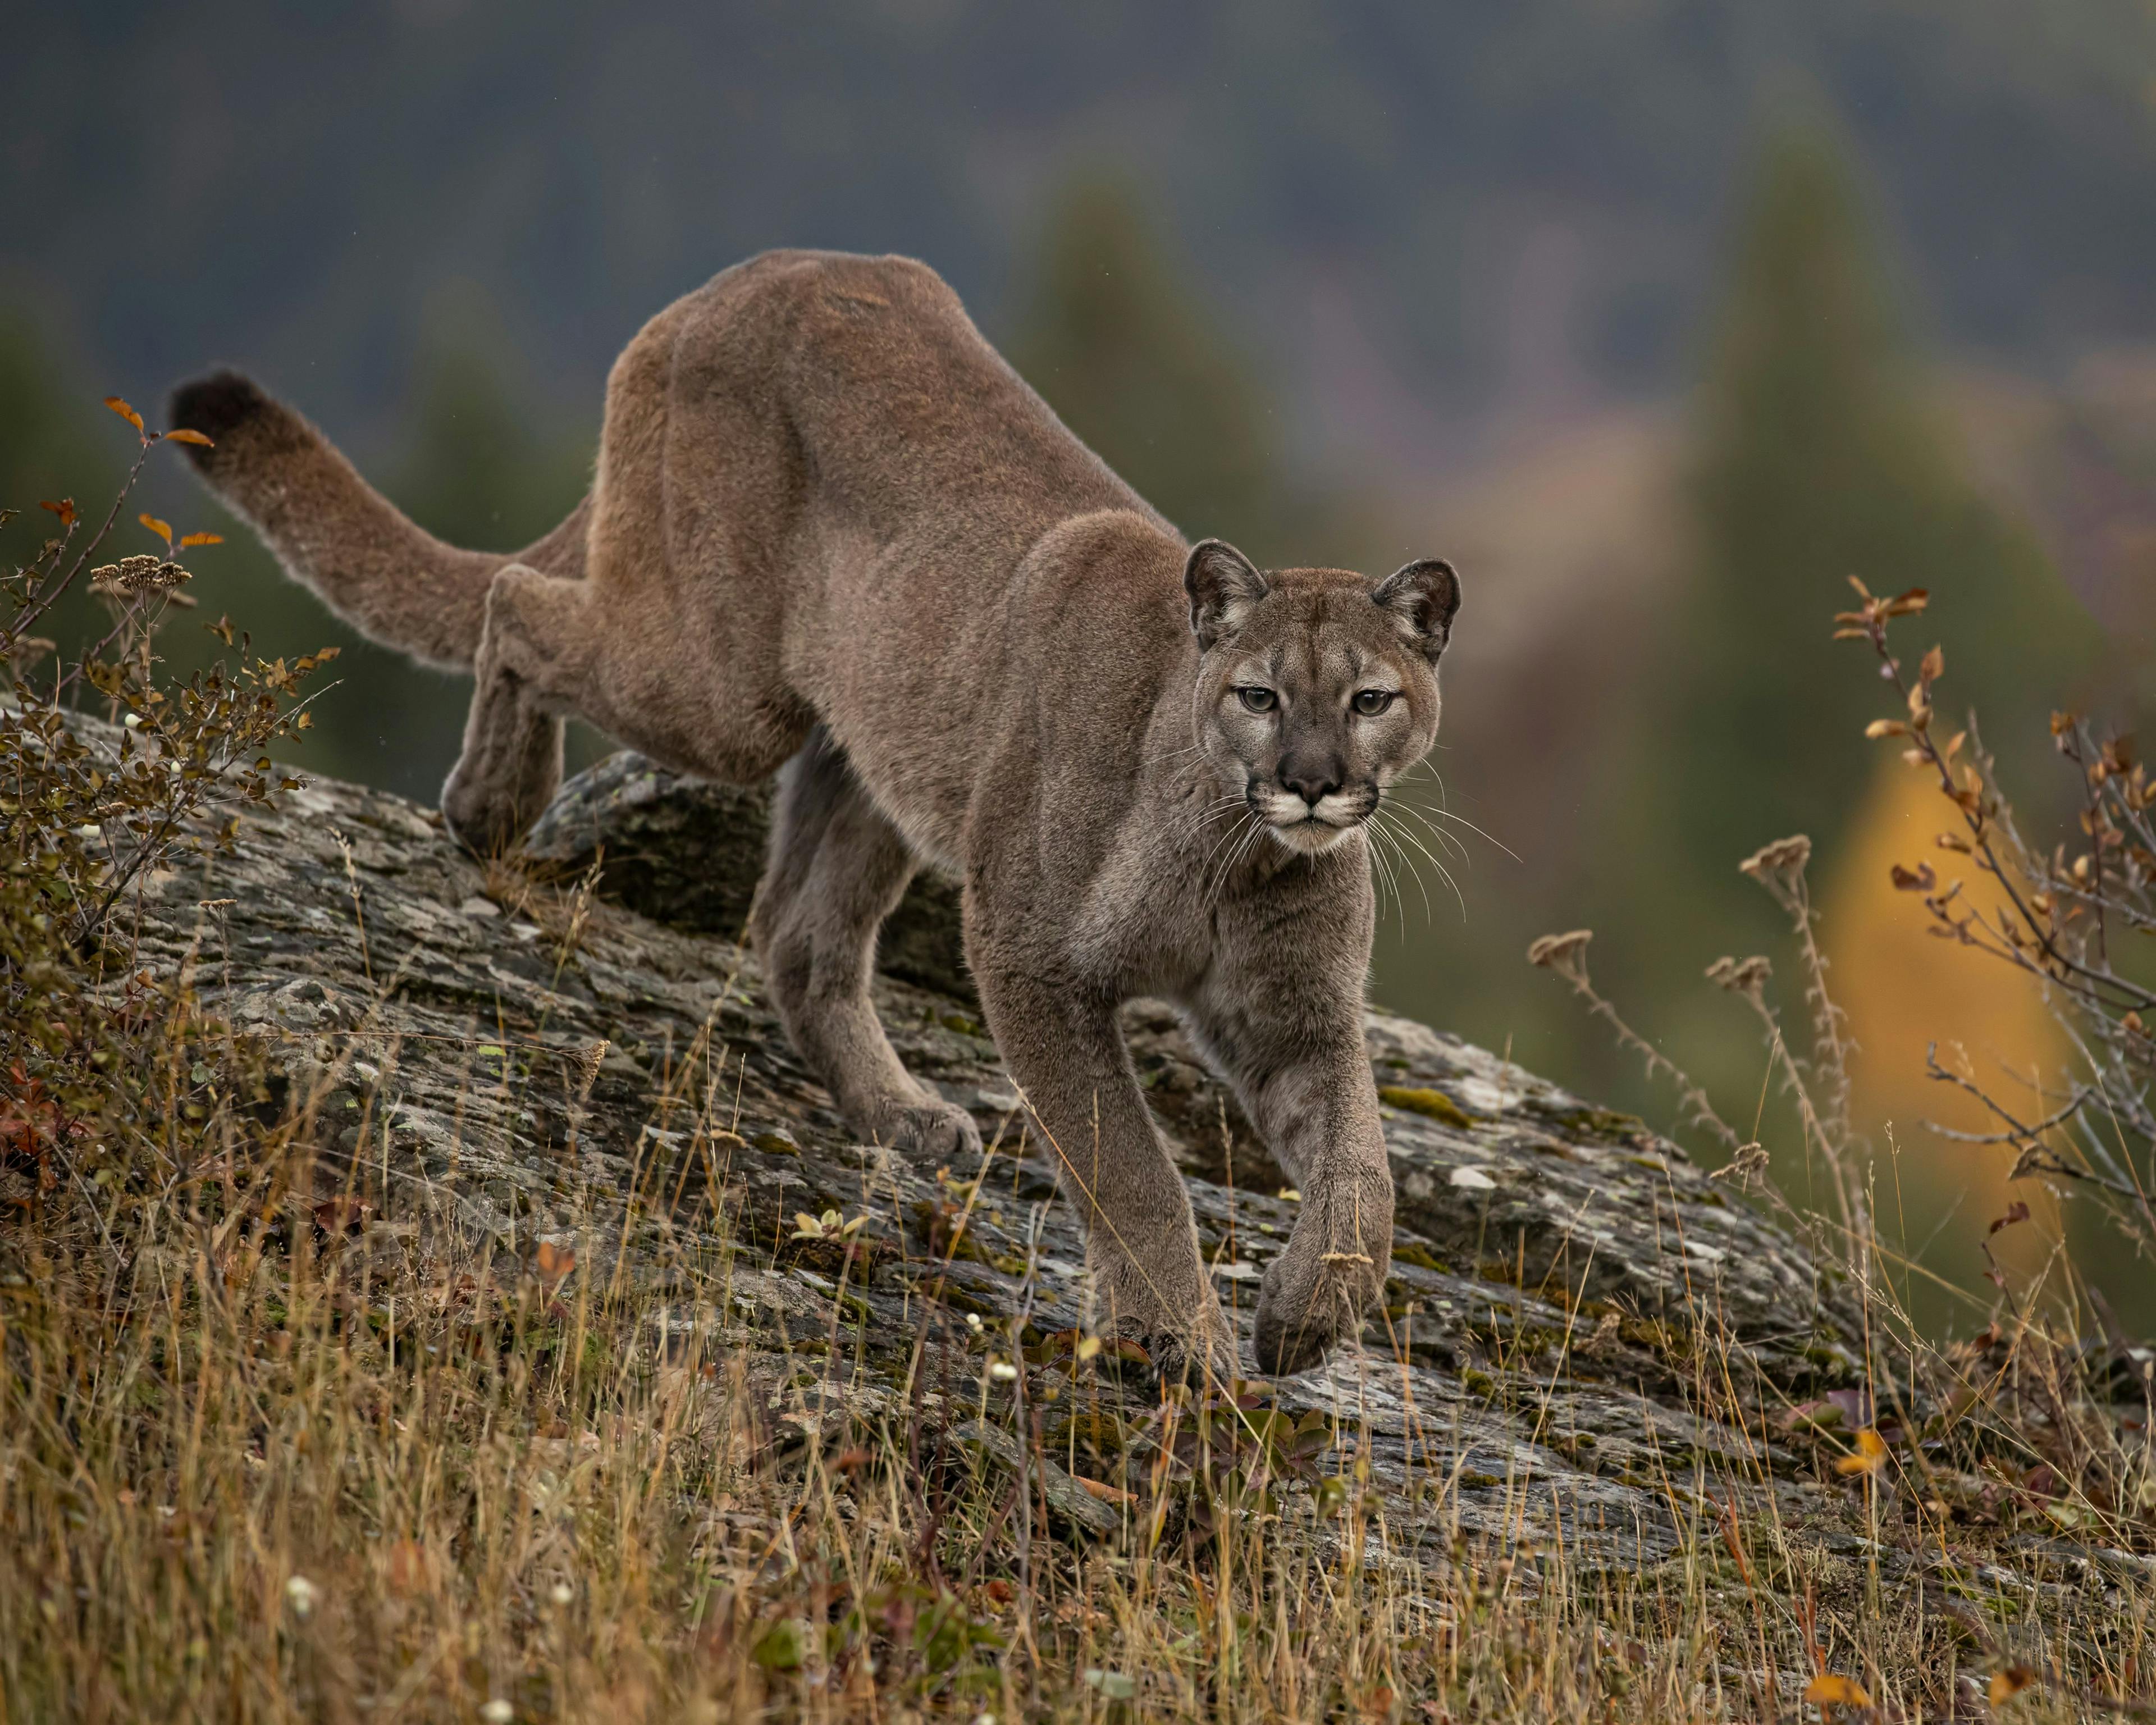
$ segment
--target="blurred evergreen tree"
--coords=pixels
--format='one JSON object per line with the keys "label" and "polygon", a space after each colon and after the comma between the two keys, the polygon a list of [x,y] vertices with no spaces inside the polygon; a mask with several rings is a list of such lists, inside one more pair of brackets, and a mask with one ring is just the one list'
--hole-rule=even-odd
{"label": "blurred evergreen tree", "polygon": [[[90,398],[72,403],[49,361],[51,348],[29,314],[19,309],[0,311],[0,480],[6,507],[32,510],[40,498],[57,498],[64,491],[74,491],[86,511],[95,493],[78,490],[93,478],[78,469],[93,466],[117,478],[116,452],[132,447],[133,434],[118,424],[109,449],[96,444],[91,434]],[[32,532],[33,547],[45,536],[53,518],[11,524],[11,534],[19,526]]]}
{"label": "blurred evergreen tree", "polygon": [[[1855,172],[1832,130],[1810,119],[1772,131],[1754,169],[1714,343],[1696,408],[1697,459],[1689,489],[1695,559],[1657,647],[1665,665],[1640,716],[1637,763],[1605,804],[1599,873],[1599,972],[1642,1001],[1707,1077],[1740,1091],[1756,1086],[1759,1050],[1697,975],[1718,952],[1755,951],[1772,938],[1778,913],[1735,865],[1768,840],[1802,831],[1815,841],[1815,894],[1820,892],[1875,773],[1893,764],[1888,745],[1863,740],[1866,722],[1896,709],[1864,647],[1830,640],[1832,613],[1851,607],[1851,574],[1876,593],[1927,588],[1933,609],[1900,631],[1905,653],[1944,646],[1938,722],[1954,729],[1974,703],[2028,814],[2041,823],[2058,784],[2042,721],[2098,660],[2101,635],[2029,534],[1978,490],[1903,326]],[[1912,834],[1911,862],[1930,844],[1928,831]]]}
{"label": "blurred evergreen tree", "polygon": [[[85,520],[83,533],[94,532],[108,510],[136,444],[131,429],[105,413],[88,391],[76,397],[50,362],[51,347],[27,311],[0,309],[0,508],[18,512],[0,532],[0,555],[11,567],[31,562],[45,541],[59,531],[58,519],[38,506],[42,501],[74,497]],[[39,631],[65,640],[64,626],[80,623],[87,612],[70,605]],[[110,418],[110,429],[96,422]]]}
{"label": "blurred evergreen tree", "polygon": [[1219,328],[1219,320],[1183,280],[1132,189],[1114,179],[1085,178],[1069,185],[1054,205],[1034,273],[1030,302],[1007,350],[1014,364],[1081,438],[1187,536],[1227,538],[1263,563],[1312,561],[1327,554],[1310,540],[1313,509],[1296,502],[1286,480],[1275,413],[1250,366]]}
{"label": "blurred evergreen tree", "polygon": [[1943,643],[1949,675],[1940,689],[1943,721],[1979,702],[1989,743],[2012,749],[2049,705],[2061,702],[2099,651],[2097,632],[2026,531],[1989,503],[1973,485],[1902,325],[1852,169],[1831,131],[1807,121],[1772,132],[1756,170],[1697,419],[1698,455],[1691,489],[1697,561],[1663,644],[1672,660],[1645,776],[1658,793],[1631,803],[1667,835],[1634,834],[1643,850],[1676,850],[1653,870],[1728,905],[1750,897],[1733,865],[1766,840],[1803,830],[1828,860],[1881,752],[1861,731],[1888,706],[1860,647],[1830,641],[1830,614],[1852,603],[1851,574],[1876,591],[1929,588],[1933,611],[1907,627],[1905,646]]}
{"label": "blurred evergreen tree", "polygon": [[473,340],[438,341],[423,367],[427,380],[420,397],[416,426],[405,456],[386,489],[403,509],[429,531],[461,548],[501,551],[519,550],[552,528],[572,509],[589,482],[588,453],[534,431],[499,369]]}

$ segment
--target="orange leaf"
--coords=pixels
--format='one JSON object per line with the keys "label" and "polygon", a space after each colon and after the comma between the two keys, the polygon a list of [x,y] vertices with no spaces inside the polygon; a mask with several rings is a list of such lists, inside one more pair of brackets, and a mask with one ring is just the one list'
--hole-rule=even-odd
{"label": "orange leaf", "polygon": [[139,434],[144,434],[144,424],[140,415],[125,399],[116,395],[105,398],[103,403],[132,425]]}
{"label": "orange leaf", "polygon": [[164,541],[169,549],[172,546],[173,539],[172,530],[168,523],[144,511],[137,517],[141,524]]}
{"label": "orange leaf", "polygon": [[1838,1705],[1866,1707],[1872,1706],[1871,1698],[1861,1685],[1846,1676],[1823,1673],[1812,1680],[1804,1691],[1804,1701],[1819,1706]]}
{"label": "orange leaf", "polygon": [[2025,1201],[2016,1200],[2010,1204],[2005,1213],[1993,1220],[1987,1230],[1987,1235],[1994,1234],[2005,1228],[2019,1224],[2028,1219],[2030,1214],[2030,1207]]}
{"label": "orange leaf", "polygon": [[41,501],[39,506],[57,516],[64,528],[71,526],[76,518],[76,507],[73,498],[64,498],[58,501]]}
{"label": "orange leaf", "polygon": [[1927,652],[1920,664],[1919,678],[1927,685],[1940,679],[1943,673],[1943,648],[1936,644]]}
{"label": "orange leaf", "polygon": [[183,536],[178,542],[181,548],[187,548],[198,546],[221,544],[223,541],[221,534],[208,531],[195,531]]}
{"label": "orange leaf", "polygon": [[2036,1672],[2025,1666],[2011,1666],[1994,1676],[1988,1686],[1988,1694],[1990,1703],[1997,1707],[2013,1698],[2035,1682]]}
{"label": "orange leaf", "polygon": [[199,431],[183,428],[172,429],[162,434],[165,440],[208,448],[214,448],[213,440]]}
{"label": "orange leaf", "polygon": [[577,1260],[573,1250],[557,1245],[552,1242],[542,1241],[535,1255],[535,1266],[542,1280],[552,1282],[562,1281],[574,1270]]}
{"label": "orange leaf", "polygon": [[[1887,1454],[1887,1445],[1874,1429],[1866,1427],[1855,1434],[1858,1453],[1838,1458],[1834,1464],[1836,1473],[1846,1476],[1873,1474],[1882,1466]],[[1853,1704],[1868,1706],[1871,1702],[1866,1698]]]}

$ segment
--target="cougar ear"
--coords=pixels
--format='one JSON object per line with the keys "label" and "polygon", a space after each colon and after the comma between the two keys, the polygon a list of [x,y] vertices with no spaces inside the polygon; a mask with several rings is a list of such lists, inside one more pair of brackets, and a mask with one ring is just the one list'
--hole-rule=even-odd
{"label": "cougar ear", "polygon": [[1450,563],[1439,559],[1422,559],[1408,563],[1377,586],[1371,595],[1377,604],[1394,615],[1404,638],[1435,665],[1445,645],[1460,599],[1460,584],[1456,572]]}
{"label": "cougar ear", "polygon": [[1209,650],[1223,636],[1237,628],[1247,609],[1263,598],[1270,589],[1265,577],[1242,553],[1224,542],[1209,538],[1194,547],[1186,565],[1183,581],[1191,607],[1191,626],[1202,649]]}

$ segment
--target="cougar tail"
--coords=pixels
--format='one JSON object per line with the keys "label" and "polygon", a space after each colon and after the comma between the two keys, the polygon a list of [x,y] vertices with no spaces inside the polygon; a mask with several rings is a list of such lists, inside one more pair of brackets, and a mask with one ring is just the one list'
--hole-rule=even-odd
{"label": "cougar tail", "polygon": [[371,638],[441,667],[470,668],[479,648],[488,587],[495,573],[511,562],[523,562],[555,575],[582,577],[588,499],[557,528],[524,552],[511,554],[467,551],[449,546],[418,527],[367,482],[316,427],[238,372],[223,370],[179,386],[171,398],[168,424],[202,433],[212,444],[181,445],[209,489],[254,528],[290,575],[314,590],[332,609]]}

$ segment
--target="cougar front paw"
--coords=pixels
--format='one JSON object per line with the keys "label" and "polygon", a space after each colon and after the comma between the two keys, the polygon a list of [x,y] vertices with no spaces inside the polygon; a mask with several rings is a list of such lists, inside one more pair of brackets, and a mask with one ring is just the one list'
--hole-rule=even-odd
{"label": "cougar front paw", "polygon": [[1254,1351],[1260,1370],[1273,1376],[1289,1375],[1317,1365],[1336,1342],[1354,1336],[1381,1291],[1389,1256],[1391,1205],[1389,1180],[1383,1189],[1307,1198],[1288,1247],[1266,1271],[1261,1283],[1254,1334]]}
{"label": "cougar front paw", "polygon": [[442,792],[441,811],[449,833],[466,852],[481,861],[506,855],[514,847],[529,824],[529,819],[520,819],[516,807],[465,773],[460,765],[451,772]]}
{"label": "cougar front paw", "polygon": [[1117,1332],[1144,1348],[1149,1360],[1152,1376],[1158,1384],[1185,1383],[1197,1387],[1209,1379],[1222,1388],[1242,1375],[1234,1340],[1215,1309],[1205,1321],[1174,1327],[1120,1326]]}
{"label": "cougar front paw", "polygon": [[[1187,1272],[1149,1274],[1119,1253],[1104,1263],[1096,1253],[1093,1270],[1095,1318],[1106,1332],[1142,1347],[1158,1381],[1199,1383],[1209,1376],[1223,1385],[1240,1374],[1235,1340],[1210,1283],[1194,1259]],[[1194,1287],[1182,1299],[1167,1292],[1194,1279]]]}
{"label": "cougar front paw", "polygon": [[930,1164],[940,1163],[965,1153],[979,1154],[983,1142],[978,1125],[968,1112],[946,1102],[932,1101],[896,1109],[885,1117],[875,1136],[888,1147],[911,1158]]}

